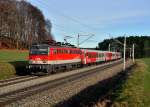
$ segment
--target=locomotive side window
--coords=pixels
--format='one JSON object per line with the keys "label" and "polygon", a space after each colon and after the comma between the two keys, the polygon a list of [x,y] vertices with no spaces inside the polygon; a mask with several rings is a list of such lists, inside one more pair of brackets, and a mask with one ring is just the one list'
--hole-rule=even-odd
{"label": "locomotive side window", "polygon": [[61,50],[59,48],[58,50],[58,54],[61,54]]}
{"label": "locomotive side window", "polygon": [[70,54],[70,50],[67,50],[68,54]]}
{"label": "locomotive side window", "polygon": [[80,50],[79,52],[78,50],[78,54],[81,54]]}
{"label": "locomotive side window", "polygon": [[77,50],[75,50],[75,54],[78,54]]}
{"label": "locomotive side window", "polygon": [[57,49],[54,49],[54,54],[57,54]]}
{"label": "locomotive side window", "polygon": [[73,53],[71,49],[70,52],[71,55]]}
{"label": "locomotive side window", "polygon": [[65,51],[65,54],[67,54],[67,50],[63,50]]}
{"label": "locomotive side window", "polygon": [[62,54],[64,54],[65,53],[63,48],[62,50]]}
{"label": "locomotive side window", "polygon": [[79,53],[80,54],[81,54],[80,50]]}
{"label": "locomotive side window", "polygon": [[57,48],[57,54],[59,54],[59,50]]}

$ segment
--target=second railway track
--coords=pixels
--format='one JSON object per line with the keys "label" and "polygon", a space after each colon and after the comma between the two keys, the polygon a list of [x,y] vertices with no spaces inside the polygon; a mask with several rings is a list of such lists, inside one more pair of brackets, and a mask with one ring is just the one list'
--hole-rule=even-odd
{"label": "second railway track", "polygon": [[9,86],[7,85],[17,84],[18,83],[27,81],[32,80],[38,78],[38,76],[19,76],[21,77],[16,77],[9,79],[0,81],[0,87]]}

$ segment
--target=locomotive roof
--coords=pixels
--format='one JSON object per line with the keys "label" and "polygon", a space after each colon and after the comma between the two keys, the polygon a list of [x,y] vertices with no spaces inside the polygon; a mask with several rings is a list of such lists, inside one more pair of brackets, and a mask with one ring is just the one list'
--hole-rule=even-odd
{"label": "locomotive roof", "polygon": [[103,52],[101,53],[105,52],[118,53],[120,52],[105,51],[100,50],[96,50],[92,49],[94,50],[90,49],[87,49],[74,47],[64,46],[56,46],[45,44],[34,44],[31,46],[46,46],[52,48],[66,48],[79,49],[84,51],[88,50],[88,52],[94,52],[92,51],[97,52]]}
{"label": "locomotive roof", "polygon": [[66,46],[56,46],[58,45],[54,46],[56,45],[43,44],[34,44],[31,46],[46,46],[52,48],[67,48],[80,49],[76,47]]}

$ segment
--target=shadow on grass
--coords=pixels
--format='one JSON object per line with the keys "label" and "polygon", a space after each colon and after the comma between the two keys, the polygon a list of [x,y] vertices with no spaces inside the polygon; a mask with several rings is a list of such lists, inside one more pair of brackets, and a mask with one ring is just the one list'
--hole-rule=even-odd
{"label": "shadow on grass", "polygon": [[28,61],[14,61],[12,62],[8,62],[12,65],[13,65],[16,71],[16,75],[22,76],[27,75],[29,75],[30,74],[27,68],[25,67],[28,65]]}
{"label": "shadow on grass", "polygon": [[[100,102],[106,99],[110,99],[111,100],[115,99],[118,95],[110,96],[110,94],[113,95],[111,94],[117,90],[121,90],[123,85],[126,81],[128,76],[128,72],[122,72],[120,73],[119,73],[113,77],[110,78],[97,83],[98,84],[96,84],[92,86],[88,87],[75,95],[68,100],[67,100],[63,102],[61,102],[54,106],[59,107],[88,107],[92,106],[98,102]],[[105,107],[108,107],[113,103],[111,102],[107,102],[106,104],[107,106]],[[129,70],[133,67],[131,67],[126,71],[131,71]]]}

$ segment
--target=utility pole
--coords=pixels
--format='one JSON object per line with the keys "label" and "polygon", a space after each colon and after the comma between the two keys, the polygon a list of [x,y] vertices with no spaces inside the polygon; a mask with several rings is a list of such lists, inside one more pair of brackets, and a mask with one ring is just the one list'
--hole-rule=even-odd
{"label": "utility pole", "polygon": [[132,48],[130,48],[130,59],[132,59]]}
{"label": "utility pole", "polygon": [[110,42],[108,47],[109,53],[110,51]]}
{"label": "utility pole", "polygon": [[121,44],[124,48],[124,54],[123,58],[124,56],[123,61],[123,69],[125,72],[126,66],[126,36],[124,34],[124,43],[122,43],[118,40],[117,39],[113,39],[115,42]]}
{"label": "utility pole", "polygon": [[124,38],[124,62],[123,60],[124,64],[123,69],[125,72],[126,66],[126,35]]}
{"label": "utility pole", "polygon": [[132,49],[133,52],[132,52],[133,64],[135,62],[134,57],[134,51],[135,45],[133,43],[133,49],[132,47],[133,51]]}
{"label": "utility pole", "polygon": [[79,48],[79,36],[80,36],[78,32],[77,43],[77,48]]}

